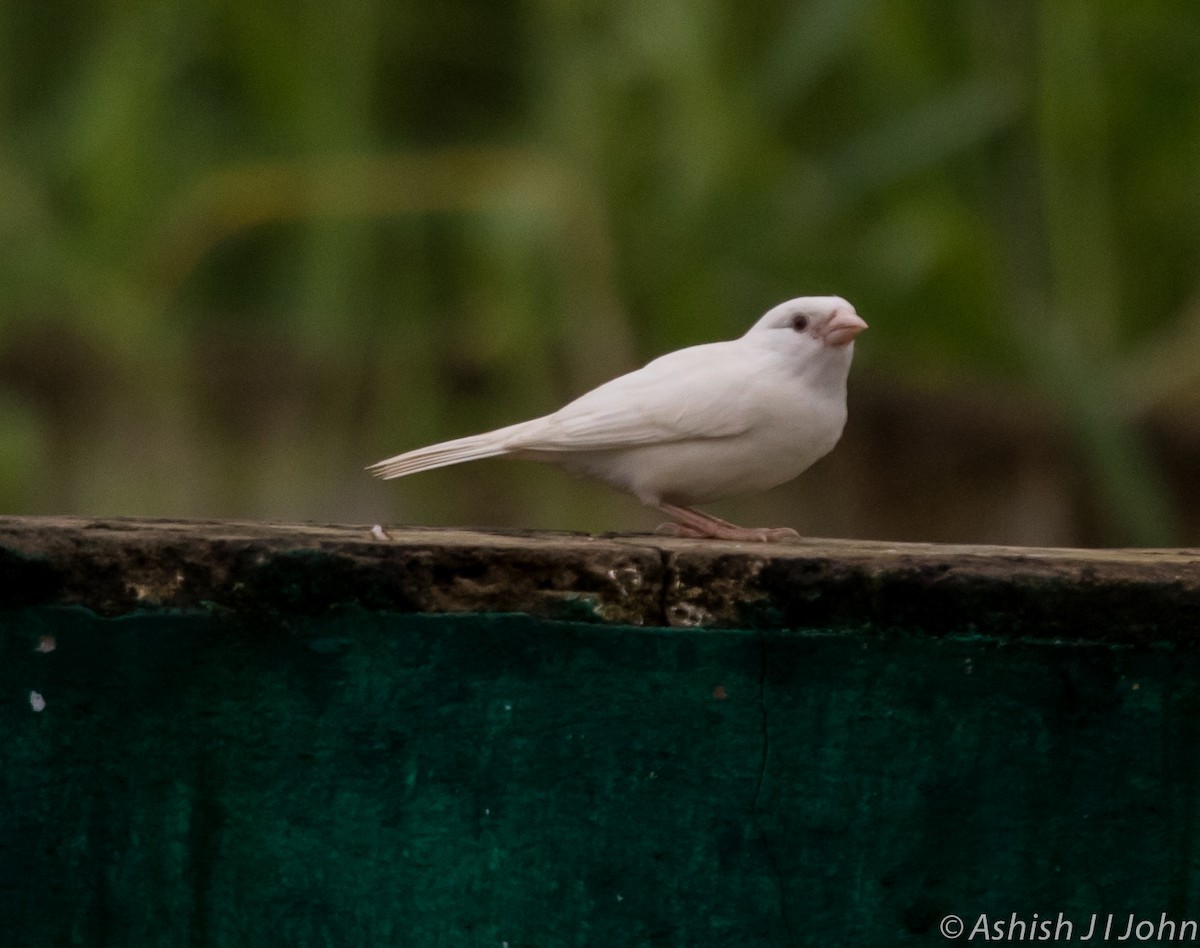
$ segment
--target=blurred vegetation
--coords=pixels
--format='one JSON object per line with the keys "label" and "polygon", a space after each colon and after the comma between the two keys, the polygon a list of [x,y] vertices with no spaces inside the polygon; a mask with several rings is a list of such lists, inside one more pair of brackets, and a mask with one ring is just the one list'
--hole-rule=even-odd
{"label": "blurred vegetation", "polygon": [[[383,485],[362,476],[362,465],[403,449],[532,416],[669,348],[740,334],[766,307],[797,294],[835,292],[850,298],[872,326],[858,346],[849,436],[884,438],[867,420],[895,404],[935,431],[940,403],[984,405],[973,425],[987,444],[997,416],[1041,419],[1025,432],[1033,459],[1054,453],[1053,478],[1073,523],[1019,534],[1043,542],[1200,543],[1194,486],[1200,392],[1200,8],[1191,0],[974,0],[558,3],[547,0],[345,0],[336,4],[194,0],[0,0],[0,511],[645,529],[656,521],[633,502],[527,464],[494,462]],[[913,446],[904,436],[868,449],[741,512],[853,534],[972,540],[1005,538],[1005,530],[937,524],[939,505],[914,493],[961,444]],[[921,514],[872,518],[855,484],[872,478],[881,503]],[[845,516],[805,521],[805,509],[841,504]],[[945,496],[941,508],[975,503],[967,494]]]}

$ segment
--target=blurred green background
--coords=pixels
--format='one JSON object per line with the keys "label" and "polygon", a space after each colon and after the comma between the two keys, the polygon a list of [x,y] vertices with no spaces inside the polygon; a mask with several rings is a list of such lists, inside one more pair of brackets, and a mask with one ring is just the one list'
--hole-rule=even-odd
{"label": "blurred green background", "polygon": [[0,0],[0,511],[643,530],[662,519],[630,499],[529,463],[489,461],[382,484],[363,475],[363,465],[402,450],[531,417],[670,348],[739,335],[769,306],[797,294],[846,295],[872,326],[858,343],[846,437],[832,455],[787,487],[713,508],[726,516],[824,536],[1059,544],[1200,544],[1200,5],[1191,0],[909,0],[555,2],[551,0],[255,0]]}

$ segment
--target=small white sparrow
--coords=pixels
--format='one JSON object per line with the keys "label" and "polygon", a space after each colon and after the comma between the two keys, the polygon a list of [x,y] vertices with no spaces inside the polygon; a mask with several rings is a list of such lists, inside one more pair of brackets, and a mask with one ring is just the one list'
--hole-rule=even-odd
{"label": "small white sparrow", "polygon": [[497,455],[540,461],[602,480],[674,518],[659,530],[681,536],[778,542],[798,536],[791,528],[742,528],[700,511],[693,506],[734,495],[765,490],[794,478],[835,447],[847,418],[846,385],[856,336],[868,326],[844,298],[823,296],[795,298],[770,309],[739,339],[691,347],[662,356],[642,368],[602,384],[552,414],[496,430],[413,450],[371,465],[367,470],[384,479]]}

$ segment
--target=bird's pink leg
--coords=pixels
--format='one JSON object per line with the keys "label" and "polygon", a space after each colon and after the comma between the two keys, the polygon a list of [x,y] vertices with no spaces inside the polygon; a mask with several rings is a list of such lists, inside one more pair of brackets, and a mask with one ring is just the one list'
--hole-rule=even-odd
{"label": "bird's pink leg", "polygon": [[799,534],[791,528],[750,528],[740,527],[721,519],[692,508],[680,507],[660,502],[656,507],[676,521],[661,525],[656,532],[673,536],[761,542],[787,542],[799,539]]}

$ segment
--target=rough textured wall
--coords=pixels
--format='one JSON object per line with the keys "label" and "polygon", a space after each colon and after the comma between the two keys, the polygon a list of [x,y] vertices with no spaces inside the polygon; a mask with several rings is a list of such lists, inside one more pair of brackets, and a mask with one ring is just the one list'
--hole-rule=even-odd
{"label": "rough textured wall", "polygon": [[[1194,850],[1200,711],[1198,568],[1190,553],[1114,554],[991,551],[806,545],[782,551],[674,542],[550,538],[419,537],[348,550],[322,529],[1,522],[5,586],[13,606],[0,617],[0,912],[7,945],[657,945],[942,944],[941,919],[1065,918],[1079,941],[1095,913],[1114,913],[1114,941],[1127,919],[1200,916],[1200,874]],[[497,562],[521,563],[532,615],[475,612]],[[1069,640],[1059,635],[1092,594],[1117,618]],[[740,626],[695,624],[741,594],[756,604]],[[649,589],[644,611],[606,623],[605,606]],[[380,598],[421,562],[426,580],[389,605]],[[474,603],[469,611],[425,612],[421,594],[450,609],[452,588]],[[68,565],[90,563],[95,601]],[[576,611],[589,622],[546,617],[546,610]],[[1141,618],[1124,637],[1118,608]],[[1017,612],[999,605],[1006,582]]]}

